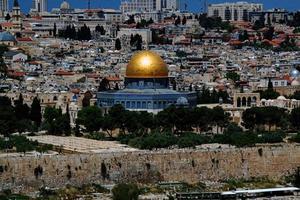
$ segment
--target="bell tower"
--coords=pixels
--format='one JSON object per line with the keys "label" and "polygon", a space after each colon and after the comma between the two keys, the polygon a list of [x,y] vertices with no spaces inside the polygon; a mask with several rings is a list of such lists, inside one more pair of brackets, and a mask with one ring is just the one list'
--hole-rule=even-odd
{"label": "bell tower", "polygon": [[14,0],[13,4],[12,17],[13,26],[14,32],[18,32],[21,31],[22,27],[22,23],[21,14],[20,8],[18,0]]}

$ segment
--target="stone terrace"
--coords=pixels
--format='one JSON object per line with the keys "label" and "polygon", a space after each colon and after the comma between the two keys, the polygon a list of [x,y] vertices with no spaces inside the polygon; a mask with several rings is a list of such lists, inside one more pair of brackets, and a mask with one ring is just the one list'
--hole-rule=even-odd
{"label": "stone terrace", "polygon": [[44,136],[28,136],[28,139],[32,140],[36,140],[40,143],[45,144],[50,144],[56,147],[62,148],[62,150],[73,152],[84,153],[96,153],[115,152],[121,152],[136,151],[136,149],[128,147],[127,145],[123,145],[117,142],[113,141],[100,141],[89,139],[78,137],[67,137],[53,136],[48,135]]}

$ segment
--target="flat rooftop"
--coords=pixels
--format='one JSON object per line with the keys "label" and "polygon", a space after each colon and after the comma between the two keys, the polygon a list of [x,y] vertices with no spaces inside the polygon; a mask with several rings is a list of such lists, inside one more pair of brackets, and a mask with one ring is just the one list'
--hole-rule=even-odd
{"label": "flat rooftop", "polygon": [[137,149],[132,148],[126,145],[121,144],[115,141],[101,141],[95,140],[79,137],[64,137],[58,136],[47,135],[43,136],[28,136],[27,138],[34,141],[38,141],[39,143],[46,144],[50,144],[54,146],[55,147],[62,148],[62,150],[73,152],[84,153],[95,153],[116,152],[126,152],[137,151]]}

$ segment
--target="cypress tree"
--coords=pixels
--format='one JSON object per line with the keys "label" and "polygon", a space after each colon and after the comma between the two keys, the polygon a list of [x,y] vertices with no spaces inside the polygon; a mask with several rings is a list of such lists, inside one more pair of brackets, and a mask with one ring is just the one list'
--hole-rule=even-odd
{"label": "cypress tree", "polygon": [[41,124],[42,119],[41,108],[40,101],[36,96],[33,100],[31,107],[30,116],[31,120],[34,122],[37,127],[39,127]]}

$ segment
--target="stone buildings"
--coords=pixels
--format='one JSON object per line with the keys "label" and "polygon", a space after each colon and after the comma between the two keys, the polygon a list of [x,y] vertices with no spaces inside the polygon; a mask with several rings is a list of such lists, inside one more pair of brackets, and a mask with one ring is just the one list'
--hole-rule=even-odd
{"label": "stone buildings", "polygon": [[0,0],[0,12],[1,16],[5,16],[6,12],[7,14],[9,10],[9,1],[7,0]]}
{"label": "stone buildings", "polygon": [[222,20],[227,21],[248,21],[249,17],[249,12],[260,11],[264,10],[263,9],[263,4],[253,3],[241,2],[238,2],[234,3],[228,3],[214,4],[210,4],[208,7],[208,16],[213,17],[221,17]]}
{"label": "stone buildings", "polygon": [[31,10],[31,12],[36,12],[38,13],[47,12],[48,0],[33,0],[32,4],[33,6]]}
{"label": "stone buildings", "polygon": [[174,10],[179,10],[180,6],[180,1],[178,0],[127,0],[121,2],[120,9],[123,13],[140,12],[149,12],[156,11],[171,10],[176,11]]}

